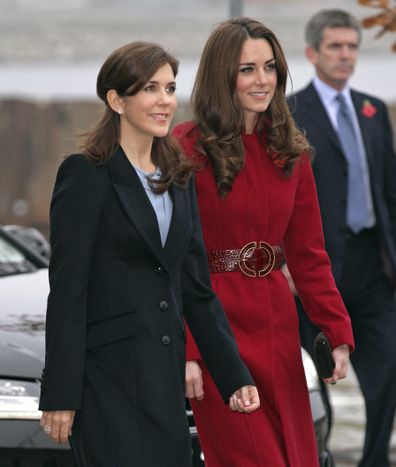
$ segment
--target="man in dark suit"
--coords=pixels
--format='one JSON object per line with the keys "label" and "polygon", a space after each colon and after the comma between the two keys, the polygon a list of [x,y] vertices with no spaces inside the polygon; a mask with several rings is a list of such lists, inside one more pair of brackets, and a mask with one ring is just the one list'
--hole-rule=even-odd
{"label": "man in dark suit", "polygon": [[[352,90],[348,84],[356,63],[361,36],[359,22],[343,10],[323,10],[310,19],[306,28],[306,56],[315,67],[316,77],[307,87],[289,98],[289,104],[298,126],[305,131],[315,153],[313,164],[323,222],[326,247],[332,262],[333,273],[352,320],[357,350],[350,357],[366,403],[366,433],[361,467],[389,467],[388,450],[396,403],[396,308],[393,284],[396,276],[396,161],[389,118],[385,104],[377,98]],[[312,346],[312,335],[308,322],[302,321],[302,341],[308,347]]]}

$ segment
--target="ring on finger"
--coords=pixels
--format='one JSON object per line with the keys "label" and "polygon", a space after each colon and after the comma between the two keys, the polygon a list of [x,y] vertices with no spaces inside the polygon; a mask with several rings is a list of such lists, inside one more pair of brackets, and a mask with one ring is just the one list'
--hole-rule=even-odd
{"label": "ring on finger", "polygon": [[51,426],[45,425],[44,425],[43,429],[45,433],[51,433],[52,429]]}

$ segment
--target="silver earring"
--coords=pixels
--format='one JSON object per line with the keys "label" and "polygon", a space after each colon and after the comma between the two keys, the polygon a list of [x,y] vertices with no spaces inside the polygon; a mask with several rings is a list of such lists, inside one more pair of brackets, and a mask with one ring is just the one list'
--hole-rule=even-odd
{"label": "silver earring", "polygon": [[121,115],[123,113],[122,110],[118,110],[119,115]]}

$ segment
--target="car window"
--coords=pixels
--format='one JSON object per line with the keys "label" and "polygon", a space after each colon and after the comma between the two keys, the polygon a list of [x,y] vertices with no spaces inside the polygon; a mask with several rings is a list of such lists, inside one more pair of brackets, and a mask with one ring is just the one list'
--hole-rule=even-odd
{"label": "car window", "polygon": [[9,243],[6,239],[0,237],[0,276],[29,272],[36,269],[27,259],[24,254],[15,247]]}

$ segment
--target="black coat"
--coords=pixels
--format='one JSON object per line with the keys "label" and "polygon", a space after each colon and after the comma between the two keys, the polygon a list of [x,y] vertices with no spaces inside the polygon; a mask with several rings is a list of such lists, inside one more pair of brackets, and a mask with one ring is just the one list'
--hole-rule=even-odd
{"label": "black coat", "polygon": [[[299,128],[303,129],[315,151],[313,166],[323,223],[326,247],[332,263],[334,275],[337,281],[340,279],[342,264],[349,233],[346,223],[347,175],[347,163],[338,138],[325,109],[312,83],[309,86],[289,98],[289,106]],[[376,221],[384,251],[384,267],[394,280],[396,277],[396,159],[393,147],[392,132],[388,114],[385,104],[377,98],[352,90],[351,94],[362,134],[367,157]],[[363,106],[369,102],[375,107],[376,113],[370,117],[364,115]]]}
{"label": "black coat", "polygon": [[51,235],[50,292],[48,300],[46,331],[46,359],[40,403],[40,410],[77,409],[71,442],[82,467],[186,467],[190,465],[189,433],[185,415],[185,335],[183,315],[187,321],[225,402],[236,389],[253,381],[239,357],[234,339],[220,304],[211,289],[206,257],[203,244],[193,182],[186,187],[171,186],[170,193],[173,203],[173,214],[166,245],[162,247],[156,216],[138,176],[120,148],[105,166],[96,167],[80,155],[69,156],[62,164],[58,172],[51,207]]}

